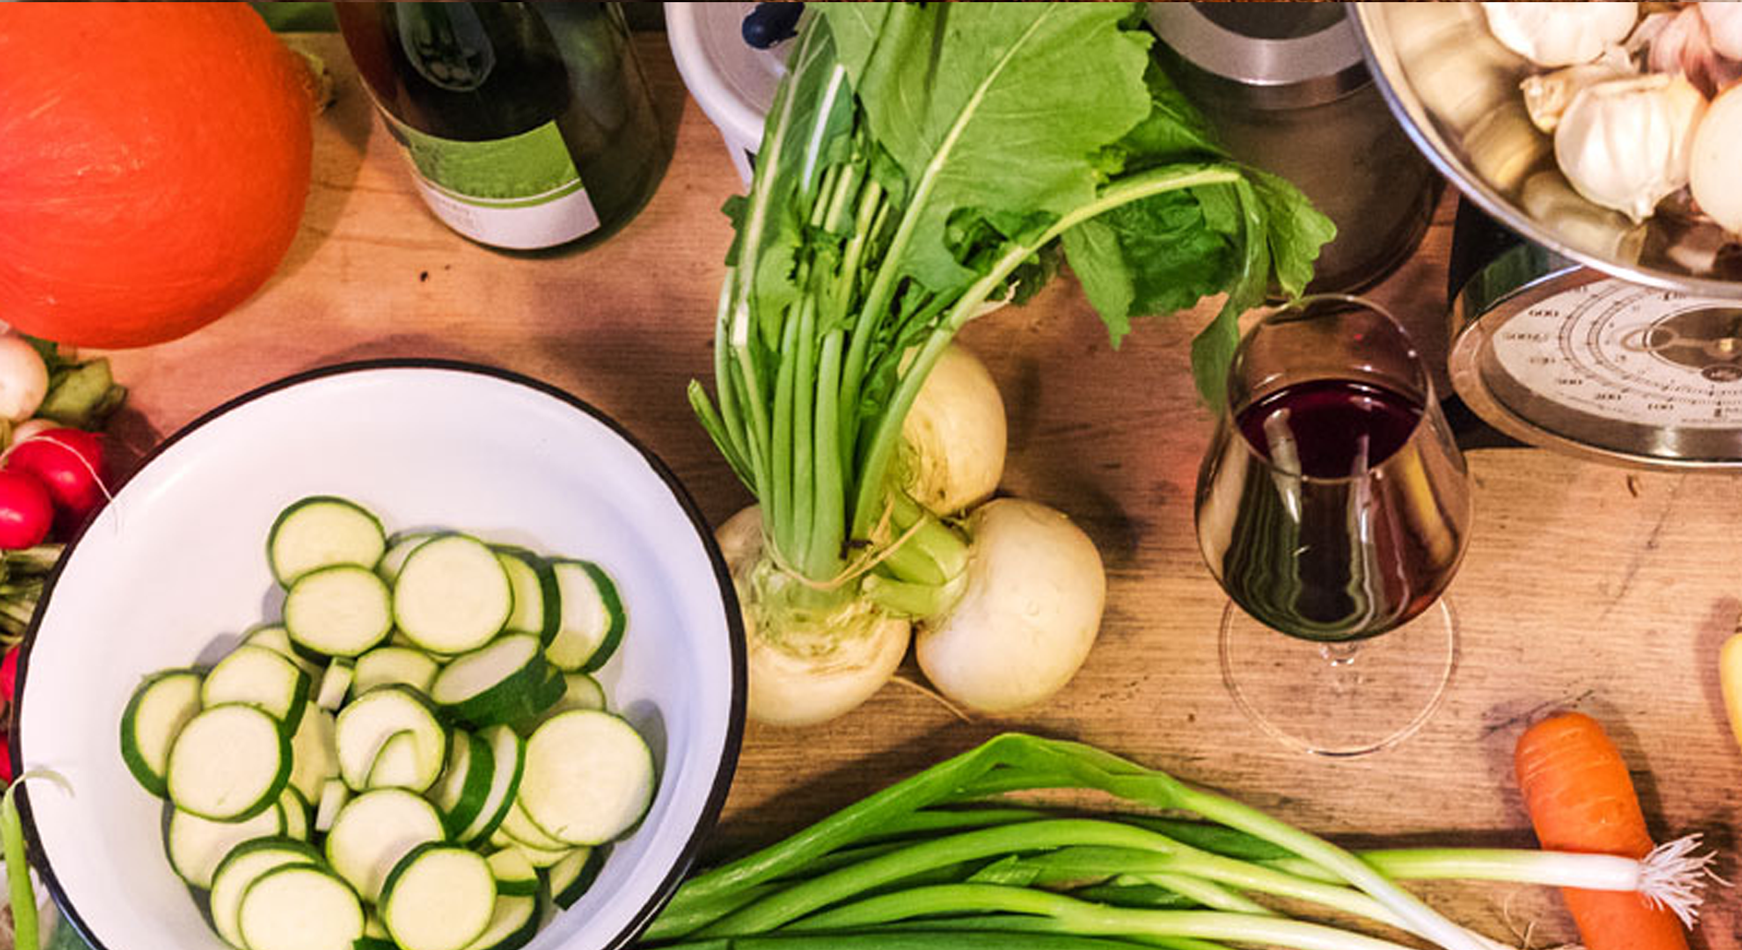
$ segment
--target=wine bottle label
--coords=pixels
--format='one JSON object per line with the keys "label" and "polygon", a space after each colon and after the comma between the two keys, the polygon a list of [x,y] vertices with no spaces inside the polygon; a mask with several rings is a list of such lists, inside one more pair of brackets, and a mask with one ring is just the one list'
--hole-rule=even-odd
{"label": "wine bottle label", "polygon": [[414,129],[382,111],[389,128],[401,145],[412,167],[417,188],[434,213],[456,231],[482,243],[513,249],[535,249],[566,243],[597,229],[601,223],[557,126],[553,121],[510,138],[476,141],[444,139]]}

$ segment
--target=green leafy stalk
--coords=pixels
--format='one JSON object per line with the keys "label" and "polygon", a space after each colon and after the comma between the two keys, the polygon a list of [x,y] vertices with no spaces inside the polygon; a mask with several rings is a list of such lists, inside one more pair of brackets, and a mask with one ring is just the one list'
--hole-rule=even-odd
{"label": "green leafy stalk", "polygon": [[36,902],[25,854],[23,833],[15,796],[20,779],[9,786],[0,801],[0,842],[8,875],[9,895],[14,925],[14,947],[18,950],[40,950]]}
{"label": "green leafy stalk", "polygon": [[[690,396],[703,425],[763,507],[764,532],[777,561],[820,589],[834,590],[856,559],[890,546],[898,532],[879,533],[895,497],[888,482],[903,421],[927,375],[953,336],[991,300],[1026,299],[1051,275],[1061,248],[1118,342],[1134,315],[1174,312],[1210,294],[1228,292],[1224,313],[1193,349],[1200,388],[1213,404],[1234,316],[1260,301],[1271,282],[1297,294],[1331,228],[1288,184],[1230,162],[1203,121],[1153,64],[1133,5],[1048,3],[1016,5],[836,4],[811,8],[768,119],[750,195],[729,205],[737,230],[716,320],[715,407],[696,386]],[[928,545],[923,528],[877,570],[887,600],[921,609],[948,598],[943,586],[961,567],[962,540],[941,529]],[[866,592],[848,582],[834,595],[845,602]]]}
{"label": "green leafy stalk", "polygon": [[1038,925],[1081,936],[1195,938],[1258,944],[1298,950],[1407,950],[1403,945],[1326,926],[1272,916],[1231,913],[1223,911],[1170,911],[1110,907],[1043,891],[987,884],[959,884],[922,887],[870,898],[817,914],[791,929],[795,932],[824,933],[837,930],[850,931],[916,917],[982,912],[1027,914],[1046,920]]}

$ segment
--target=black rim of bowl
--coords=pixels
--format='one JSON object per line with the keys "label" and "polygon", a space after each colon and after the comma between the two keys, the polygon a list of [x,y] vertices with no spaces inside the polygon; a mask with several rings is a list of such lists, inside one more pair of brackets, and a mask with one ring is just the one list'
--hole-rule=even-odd
{"label": "black rim of bowl", "polygon": [[[172,446],[214,420],[252,402],[285,389],[329,377],[381,370],[440,370],[488,377],[522,386],[559,400],[597,421],[635,450],[664,484],[695,529],[709,559],[721,595],[728,635],[732,669],[730,720],[713,783],[698,820],[672,868],[624,929],[602,945],[607,950],[628,946],[665,906],[699,855],[724,806],[736,768],[745,724],[747,662],[742,618],[731,578],[722,554],[696,503],[668,466],[617,421],[588,402],[550,383],[514,371],[472,362],[432,358],[385,358],[339,363],[302,371],[263,385],[225,401],[179,429],[148,452],[126,481],[142,472]],[[32,646],[62,571],[101,510],[79,527],[46,579],[37,607],[20,647],[15,698],[8,723],[13,739],[9,753],[14,776],[23,773],[22,704]],[[63,918],[93,950],[110,950],[81,918],[55,874],[38,835],[26,786],[21,785],[18,800],[23,832],[31,863],[50,893]],[[117,498],[127,483],[122,482],[114,491]]]}

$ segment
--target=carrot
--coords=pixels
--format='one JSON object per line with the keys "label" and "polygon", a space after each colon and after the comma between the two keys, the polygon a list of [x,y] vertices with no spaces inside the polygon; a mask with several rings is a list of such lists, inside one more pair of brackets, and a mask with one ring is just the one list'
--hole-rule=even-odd
{"label": "carrot", "polygon": [[[1597,721],[1581,713],[1565,713],[1543,721],[1526,731],[1515,748],[1515,765],[1518,779],[1539,843],[1546,849],[1644,858],[1654,848],[1630,775],[1618,750]],[[1562,894],[1588,950],[1687,950],[1684,929],[1669,908],[1654,907],[1638,893],[1594,891],[1564,888]]]}

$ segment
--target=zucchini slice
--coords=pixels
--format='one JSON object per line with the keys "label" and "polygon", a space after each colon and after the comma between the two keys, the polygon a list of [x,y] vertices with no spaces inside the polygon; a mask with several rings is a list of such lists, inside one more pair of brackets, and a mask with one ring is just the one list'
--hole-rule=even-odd
{"label": "zucchini slice", "polygon": [[496,546],[494,550],[510,581],[514,598],[514,608],[505,625],[506,630],[538,635],[543,644],[548,646],[560,628],[561,620],[560,597],[554,572],[549,565],[531,551],[511,546]]}
{"label": "zucchini slice", "polygon": [[497,895],[497,886],[490,864],[479,854],[459,846],[432,842],[415,848],[400,860],[384,882],[380,903],[381,916],[394,942],[405,950],[462,950],[483,933],[492,918]]}
{"label": "zucchini slice", "polygon": [[215,871],[227,855],[238,846],[253,839],[280,836],[283,831],[282,814],[274,807],[242,822],[216,822],[182,811],[173,811],[165,828],[166,854],[175,873],[191,886],[201,889],[211,888]]}
{"label": "zucchini slice", "polygon": [[483,729],[478,735],[489,745],[493,762],[493,769],[488,794],[477,816],[458,837],[461,842],[472,846],[487,841],[501,824],[514,801],[521,781],[524,768],[524,741],[511,729],[500,725]]}
{"label": "zucchini slice", "polygon": [[177,737],[188,722],[202,710],[200,694],[203,676],[198,670],[176,669],[152,674],[143,681],[130,700],[122,715],[120,731],[121,754],[128,769],[147,792],[158,797],[167,797],[166,771],[169,755]]}
{"label": "zucchini slice", "polygon": [[521,853],[525,859],[536,868],[545,869],[553,867],[571,854],[573,849],[549,850],[539,848],[508,838],[508,847]]}
{"label": "zucchini slice", "polygon": [[393,614],[396,625],[420,647],[436,653],[461,653],[483,646],[499,633],[513,612],[513,588],[501,563],[487,545],[471,537],[455,534],[433,539],[417,547],[405,561],[393,588]]}
{"label": "zucchini slice", "polygon": [[581,560],[557,560],[550,564],[557,581],[561,611],[561,628],[545,650],[551,662],[566,672],[593,672],[603,666],[618,649],[626,624],[626,615],[614,582],[604,570],[592,562]]}
{"label": "zucchini slice", "polygon": [[306,711],[291,741],[293,763],[290,783],[309,802],[319,801],[326,780],[337,778],[339,774],[336,746],[336,723],[332,712],[316,707]]}
{"label": "zucchini slice", "polygon": [[531,941],[538,931],[541,922],[538,897],[512,896],[499,893],[491,919],[484,932],[464,950],[518,950]]}
{"label": "zucchini slice", "polygon": [[612,841],[636,825],[650,806],[656,786],[654,759],[645,741],[626,721],[610,713],[575,709],[556,716],[539,727],[527,741],[525,774],[516,797],[529,819],[552,838],[569,845],[597,845]]}
{"label": "zucchini slice", "polygon": [[399,572],[408,556],[424,543],[440,535],[436,532],[414,532],[396,535],[389,541],[385,552],[375,569],[378,575],[390,585],[396,583]]}
{"label": "zucchini slice", "polygon": [[319,569],[302,577],[288,590],[283,609],[286,630],[293,644],[325,656],[354,657],[372,648],[387,637],[392,627],[392,604],[388,587],[372,571],[351,564]]}
{"label": "zucchini slice", "polygon": [[377,903],[387,876],[404,856],[419,845],[444,840],[440,817],[434,807],[418,795],[402,789],[377,789],[356,796],[340,810],[328,834],[325,845],[328,864],[368,902]]}
{"label": "zucchini slice", "polygon": [[418,739],[413,730],[403,730],[392,735],[384,742],[369,769],[365,785],[369,789],[395,787],[423,791],[418,787],[422,776],[417,747]]}
{"label": "zucchini slice", "polygon": [[380,561],[386,546],[384,533],[378,519],[363,508],[345,499],[329,496],[312,496],[297,501],[282,511],[270,530],[267,544],[269,564],[280,584],[288,588],[304,575],[319,569],[336,565],[353,565],[371,569]]}
{"label": "zucchini slice", "polygon": [[443,774],[431,791],[430,798],[443,813],[444,824],[450,836],[457,839],[479,816],[490,794],[495,766],[491,745],[480,735],[456,729],[451,732],[447,764]]}
{"label": "zucchini slice", "polygon": [[273,807],[290,779],[292,760],[289,736],[273,716],[250,705],[231,704],[207,708],[190,719],[177,736],[168,758],[166,780],[169,797],[177,809],[216,821],[240,821]]}
{"label": "zucchini slice", "polygon": [[331,872],[317,866],[292,864],[275,868],[262,874],[245,890],[237,912],[238,932],[248,950],[352,950],[354,942],[362,936],[365,911],[355,892]]}
{"label": "zucchini slice", "polygon": [[584,894],[596,878],[609,852],[609,846],[592,847],[581,847],[574,849],[563,859],[548,869],[547,876],[553,899],[559,908],[566,910]]}
{"label": "zucchini slice", "polygon": [[310,678],[312,690],[318,687],[323,670],[322,666],[304,657],[298,652],[290,639],[286,628],[280,624],[258,626],[247,633],[240,645],[264,647],[280,654],[295,662]]}
{"label": "zucchini slice", "polygon": [[334,777],[324,782],[318,801],[313,829],[318,833],[325,834],[330,831],[337,816],[351,798],[351,790],[341,779]]}
{"label": "zucchini slice", "polygon": [[428,704],[418,693],[404,686],[389,686],[375,689],[347,705],[336,719],[336,743],[341,777],[355,790],[369,789],[369,776],[386,745],[396,734],[408,732],[413,735],[412,749],[415,768],[404,787],[420,792],[434,783],[441,773],[447,754],[448,738],[445,730]]}
{"label": "zucchini slice", "polygon": [[352,692],[359,696],[379,686],[401,684],[427,694],[442,666],[428,654],[415,648],[381,646],[357,658]]}
{"label": "zucchini slice", "polygon": [[233,947],[245,949],[239,929],[238,916],[242,899],[248,887],[265,873],[278,867],[294,864],[316,866],[322,864],[319,852],[302,841],[279,837],[252,840],[237,846],[226,856],[213,875],[209,901],[212,923],[219,936]]}
{"label": "zucchini slice", "polygon": [[536,870],[522,853],[510,847],[493,852],[487,859],[497,883],[498,895],[530,897],[538,895],[540,888],[540,881]]}
{"label": "zucchini slice", "polygon": [[544,722],[558,714],[575,709],[583,709],[603,711],[607,709],[606,695],[602,686],[590,675],[583,673],[563,673],[562,677],[564,684],[564,693],[556,703],[539,715],[516,723],[516,730],[527,736]]}
{"label": "zucchini slice", "polygon": [[566,851],[572,846],[565,842],[554,838],[531,821],[518,800],[512,804],[499,829],[505,835],[514,843],[545,851]]}
{"label": "zucchini slice", "polygon": [[355,666],[352,661],[340,658],[332,661],[327,667],[321,679],[316,702],[317,706],[323,710],[336,711],[343,705],[347,696],[350,692],[355,676]]}
{"label": "zucchini slice", "polygon": [[215,665],[205,677],[200,696],[202,705],[208,708],[230,703],[241,703],[258,707],[282,722],[287,733],[293,734],[299,727],[308,698],[309,686],[307,674],[292,660],[266,647],[244,645],[236,648]]}
{"label": "zucchini slice", "polygon": [[430,697],[455,718],[479,727],[517,721],[538,715],[559,699],[563,685],[560,677],[542,655],[538,638],[529,634],[510,633],[500,636],[486,646],[455,658],[442,669],[431,686]]}
{"label": "zucchini slice", "polygon": [[279,798],[278,807],[281,815],[284,837],[300,841],[308,841],[310,829],[309,805],[294,785],[287,785]]}

